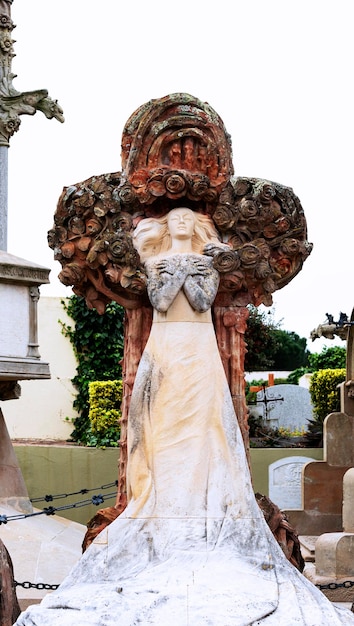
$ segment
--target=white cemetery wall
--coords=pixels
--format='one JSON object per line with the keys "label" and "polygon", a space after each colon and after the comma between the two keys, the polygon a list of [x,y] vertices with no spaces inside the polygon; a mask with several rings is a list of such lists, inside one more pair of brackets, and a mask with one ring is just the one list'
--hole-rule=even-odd
{"label": "white cemetery wall", "polygon": [[25,438],[65,440],[69,438],[73,428],[72,421],[67,421],[77,416],[72,405],[76,392],[70,380],[75,376],[77,364],[70,341],[61,332],[60,320],[73,326],[75,321],[68,317],[61,304],[62,297],[40,297],[38,304],[38,324],[39,350],[42,360],[49,362],[51,379],[45,380],[38,380],[20,381],[21,395],[19,399],[0,402],[0,406],[3,412],[10,437],[21,439]]}

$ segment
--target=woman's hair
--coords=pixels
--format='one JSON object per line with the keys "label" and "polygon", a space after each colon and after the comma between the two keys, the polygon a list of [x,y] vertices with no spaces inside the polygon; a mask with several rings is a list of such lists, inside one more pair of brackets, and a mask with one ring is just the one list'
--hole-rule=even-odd
{"label": "woman's hair", "polygon": [[[133,234],[133,244],[139,253],[142,263],[148,259],[170,249],[172,244],[170,235],[168,229],[168,217],[169,213],[159,218],[146,218],[140,221]],[[221,245],[220,239],[213,222],[210,217],[193,211],[195,219],[194,231],[192,237],[192,250],[197,253],[202,253],[206,244],[213,243],[216,245]]]}

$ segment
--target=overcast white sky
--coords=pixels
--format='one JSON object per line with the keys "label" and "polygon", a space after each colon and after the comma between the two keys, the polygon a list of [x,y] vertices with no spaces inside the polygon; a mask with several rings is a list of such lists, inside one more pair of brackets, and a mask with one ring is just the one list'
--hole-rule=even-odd
{"label": "overcast white sky", "polygon": [[[22,116],[21,128],[12,139],[9,157],[9,220],[8,252],[51,268],[51,285],[41,287],[41,295],[71,295],[71,289],[61,285],[56,277],[61,268],[47,245],[46,235],[52,224],[57,200],[63,187],[97,174],[121,170],[120,141],[124,123],[135,109],[148,100],[179,91],[189,93],[210,104],[220,115],[232,137],[235,171],[237,175],[265,178],[292,187],[301,200],[308,221],[309,239],[315,246],[302,271],[288,286],[274,294],[274,317],[282,322],[282,328],[306,336],[331,313],[338,319],[340,310],[350,315],[354,305],[352,272],[353,260],[353,118],[354,114],[352,0],[217,0],[181,0],[174,2],[155,0],[13,0],[12,11],[16,56],[13,61],[14,85],[19,91],[46,88],[64,109],[65,124],[46,119],[39,111],[34,117]],[[335,342],[317,340],[308,346],[313,351],[321,351],[323,345],[346,345],[339,340]]]}

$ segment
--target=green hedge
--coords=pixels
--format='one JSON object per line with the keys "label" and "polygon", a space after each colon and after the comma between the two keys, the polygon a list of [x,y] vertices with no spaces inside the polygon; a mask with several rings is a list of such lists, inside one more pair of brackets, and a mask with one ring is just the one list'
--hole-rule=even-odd
{"label": "green hedge", "polygon": [[313,373],[311,377],[310,386],[310,393],[312,402],[314,409],[315,419],[321,423],[330,413],[340,411],[340,396],[338,388],[339,384],[345,381],[346,377],[346,371],[343,367],[339,369],[323,369]]}
{"label": "green hedge", "polygon": [[89,445],[93,445],[101,447],[110,446],[117,446],[120,434],[121,405],[122,397],[122,380],[114,380],[112,381],[94,381],[89,383],[89,414],[90,426]]}

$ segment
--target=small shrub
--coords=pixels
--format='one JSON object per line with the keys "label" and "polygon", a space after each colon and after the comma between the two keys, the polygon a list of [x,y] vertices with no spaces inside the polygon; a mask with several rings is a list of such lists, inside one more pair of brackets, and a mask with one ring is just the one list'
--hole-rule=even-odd
{"label": "small shrub", "polygon": [[341,346],[324,346],[321,353],[313,353],[309,355],[309,360],[310,370],[315,371],[325,369],[333,369],[331,370],[346,368],[346,348]]}
{"label": "small shrub", "polygon": [[292,371],[288,376],[286,380],[287,385],[288,384],[292,384],[297,385],[299,384],[299,380],[302,376],[310,371],[308,367],[301,367]]}
{"label": "small shrub", "polygon": [[309,389],[313,406],[314,406],[314,413],[316,421],[323,422],[326,416],[333,412],[336,412],[340,410],[340,399],[338,387],[339,384],[345,381],[346,373],[344,368],[338,369],[323,369],[313,373],[312,375]]}
{"label": "small shrub", "polygon": [[251,438],[263,436],[263,431],[264,431],[262,419],[260,416],[250,411],[248,418],[249,436]]}
{"label": "small shrub", "polygon": [[97,381],[89,382],[89,413],[90,427],[87,439],[87,445],[92,446],[104,447],[108,446],[113,447],[117,447],[120,433],[120,424],[121,412],[120,408],[122,399],[122,380],[116,380],[114,381]]}
{"label": "small shrub", "polygon": [[301,429],[291,430],[284,427],[280,426],[277,430],[279,437],[288,438],[290,439],[293,438],[303,437],[305,433],[305,429]]}

